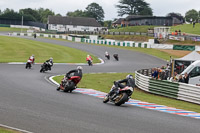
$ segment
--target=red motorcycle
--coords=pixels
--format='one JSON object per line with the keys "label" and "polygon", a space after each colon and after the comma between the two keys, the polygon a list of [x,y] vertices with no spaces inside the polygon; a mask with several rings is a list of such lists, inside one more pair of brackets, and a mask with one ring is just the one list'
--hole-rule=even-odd
{"label": "red motorcycle", "polygon": [[72,77],[67,78],[69,77],[64,77],[62,80],[60,85],[57,89],[57,91],[62,90],[65,92],[70,92],[70,93],[75,89],[77,88],[77,84],[80,82],[81,78],[82,77],[76,76],[70,76]]}

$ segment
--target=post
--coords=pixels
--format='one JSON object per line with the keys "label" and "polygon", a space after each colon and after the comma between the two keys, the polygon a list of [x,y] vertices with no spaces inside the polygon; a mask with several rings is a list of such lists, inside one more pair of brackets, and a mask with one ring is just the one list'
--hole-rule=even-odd
{"label": "post", "polygon": [[21,27],[21,33],[22,33],[23,21],[23,16],[22,14],[22,18]]}

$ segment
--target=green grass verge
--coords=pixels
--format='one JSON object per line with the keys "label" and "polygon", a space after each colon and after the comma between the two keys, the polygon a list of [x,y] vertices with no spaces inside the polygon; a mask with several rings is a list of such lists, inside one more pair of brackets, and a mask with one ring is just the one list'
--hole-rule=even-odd
{"label": "green grass verge", "polygon": [[128,27],[124,27],[116,29],[111,29],[108,31],[113,32],[138,32],[139,34],[139,32],[143,33],[147,33],[147,32],[149,28],[152,29],[155,27],[159,27],[157,26],[130,26]]}
{"label": "green grass verge", "polygon": [[16,31],[20,32],[18,31],[22,32],[20,31],[25,32],[28,30],[26,29],[16,28],[4,27],[0,27],[0,31],[8,31],[9,32],[14,31],[12,32]]}
{"label": "green grass verge", "polygon": [[[117,80],[122,79],[129,73],[103,73],[101,74],[84,74],[82,79],[79,85],[77,86],[80,88],[89,88],[97,90],[108,93],[113,84],[113,81]],[[135,90],[132,96],[133,99],[144,101],[161,105],[165,105],[171,107],[173,107],[186,110],[193,111],[200,113],[200,106],[196,104],[194,104],[187,102],[181,101],[174,99],[169,98],[151,94],[148,93],[138,89],[135,89]],[[57,76],[59,77],[54,77],[54,80],[60,83],[60,82],[63,77],[64,76]],[[133,72],[132,74],[134,75]]]}
{"label": "green grass verge", "polygon": [[21,132],[20,132],[12,130],[5,128],[0,127],[0,133],[23,133]]}
{"label": "green grass verge", "polygon": [[[19,38],[13,37],[8,37],[0,36],[0,62],[26,62],[29,56],[33,54],[35,55],[36,61],[37,62],[43,62],[52,57],[54,58],[54,62],[61,63],[86,63],[86,57],[88,53],[83,51],[68,47],[57,45],[46,43]],[[93,58],[94,63],[101,62],[95,56],[91,55]]]}
{"label": "green grass verge", "polygon": [[194,29],[192,24],[186,24],[174,26],[171,27],[171,32],[175,32],[175,30],[178,30],[176,31],[181,30],[182,33],[185,33],[183,32],[187,33],[200,35],[200,24],[198,23],[196,23]]}

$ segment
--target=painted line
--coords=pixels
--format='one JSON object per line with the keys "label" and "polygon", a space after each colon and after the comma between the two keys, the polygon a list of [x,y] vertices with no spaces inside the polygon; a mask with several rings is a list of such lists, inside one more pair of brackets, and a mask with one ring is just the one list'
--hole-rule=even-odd
{"label": "painted line", "polygon": [[28,131],[17,128],[11,127],[6,125],[0,124],[0,128],[1,127],[13,130],[22,132],[23,133],[34,133],[29,131]]}
{"label": "painted line", "polygon": [[[145,102],[138,100],[130,99],[129,101],[124,104],[126,104],[139,107],[147,109],[149,109],[157,111],[165,112],[167,113],[179,115],[193,118],[198,119],[200,119],[200,113],[197,113],[192,111],[188,111],[180,109],[177,109],[172,107],[168,107],[164,105],[159,105],[152,103]],[[76,92],[87,95],[94,96],[99,98],[103,98],[105,97],[107,93],[106,93],[92,89],[90,89],[78,88],[73,91]],[[55,81],[53,79],[53,77],[56,77],[54,76],[50,77],[49,80],[57,85],[60,85]],[[56,75],[56,76],[60,76],[61,75]]]}

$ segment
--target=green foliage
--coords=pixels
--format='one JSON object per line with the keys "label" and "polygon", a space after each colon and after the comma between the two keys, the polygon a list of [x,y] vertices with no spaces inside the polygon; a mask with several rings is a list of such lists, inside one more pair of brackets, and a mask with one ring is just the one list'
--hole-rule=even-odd
{"label": "green foliage", "polygon": [[69,12],[65,15],[67,16],[72,17],[86,17],[87,16],[85,11],[80,10],[76,10],[73,12]]}
{"label": "green foliage", "polygon": [[152,17],[153,13],[152,10],[149,5],[148,3],[143,0],[119,0],[119,4],[115,6],[118,8],[118,16],[129,15],[151,15]]}
{"label": "green foliage", "polygon": [[108,28],[109,29],[113,28],[112,27],[112,21],[110,20],[106,21],[104,21],[103,24],[103,26]]}
{"label": "green foliage", "polygon": [[94,3],[89,4],[86,8],[86,11],[87,17],[91,17],[96,19],[98,22],[102,22],[104,18],[104,11],[102,7],[98,4],[93,2]]}
{"label": "green foliage", "polygon": [[19,12],[16,12],[12,9],[10,9],[6,8],[1,14],[0,12],[0,17],[5,18],[12,19],[16,19],[21,20],[23,15],[24,19],[25,20],[36,21],[38,22],[47,23],[47,20],[49,15],[53,16],[55,15],[54,12],[48,9],[41,8],[37,9],[39,10],[35,9],[34,10],[30,8],[20,9]]}
{"label": "green foliage", "polygon": [[199,16],[199,13],[194,9],[187,11],[185,15],[186,21],[191,22],[190,18],[191,20],[192,18],[192,22],[197,21]]}

